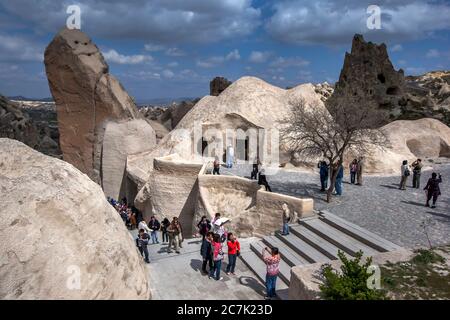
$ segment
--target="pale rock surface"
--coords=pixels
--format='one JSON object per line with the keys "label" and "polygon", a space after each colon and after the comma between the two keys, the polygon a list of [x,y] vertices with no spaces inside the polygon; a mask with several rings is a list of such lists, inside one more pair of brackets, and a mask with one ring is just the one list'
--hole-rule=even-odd
{"label": "pale rock surface", "polygon": [[100,183],[100,169],[101,147],[105,125],[109,120],[113,121],[138,118],[138,112],[134,102],[121,85],[109,72],[109,68],[98,48],[87,35],[78,30],[63,29],[55,37],[45,51],[45,66],[51,92],[56,104],[60,137],[60,143],[64,160],[72,164],[86,174],[96,182]]}
{"label": "pale rock surface", "polygon": [[[0,212],[0,299],[150,299],[150,294],[148,280],[143,262],[131,237],[118,214],[106,200],[100,187],[81,172],[68,163],[39,153],[17,141],[8,139],[0,139],[0,187],[3,200]],[[80,290],[70,290],[71,286],[77,286],[76,275],[79,269],[80,275]]]}
{"label": "pale rock surface", "polygon": [[156,144],[156,139],[155,132],[148,122],[142,119],[138,119],[119,123],[113,122],[109,122],[106,126],[103,142],[102,155],[102,184],[105,195],[116,199],[120,199],[126,195],[126,168],[127,156],[133,154],[140,152],[144,152],[152,150]]}

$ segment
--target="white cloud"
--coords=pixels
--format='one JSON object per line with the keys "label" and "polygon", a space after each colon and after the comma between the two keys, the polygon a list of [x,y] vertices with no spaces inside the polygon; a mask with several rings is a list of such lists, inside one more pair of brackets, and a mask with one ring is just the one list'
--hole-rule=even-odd
{"label": "white cloud", "polygon": [[267,51],[261,52],[263,51],[252,51],[249,58],[249,61],[253,63],[263,63],[267,61],[271,55],[271,53]]}
{"label": "white cloud", "polygon": [[161,45],[151,44],[144,44],[146,45],[144,47],[146,51],[153,52],[161,51],[165,49],[165,46]]}
{"label": "white cloud", "polygon": [[184,52],[178,48],[174,47],[175,48],[170,48],[165,51],[167,52],[165,52],[167,56],[176,57],[184,56],[186,55],[185,52]]}
{"label": "white cloud", "polygon": [[232,51],[224,58],[227,60],[240,60],[240,54],[238,50],[236,49]]}
{"label": "white cloud", "polygon": [[168,63],[168,66],[172,68],[175,68],[179,66],[179,63],[175,61],[173,62]]}
{"label": "white cloud", "polygon": [[110,50],[103,53],[103,55],[108,62],[110,62],[120,64],[139,64],[147,62],[151,62],[153,59],[151,56],[147,55],[128,55],[130,56],[120,54],[115,50],[114,49],[110,49]]}
{"label": "white cloud", "polygon": [[44,58],[44,46],[36,43],[32,40],[27,39],[20,36],[16,36],[4,35],[0,34],[0,61],[22,61],[43,62]]}
{"label": "white cloud", "polygon": [[[82,16],[82,29],[92,36],[99,37],[121,39],[131,37],[162,44],[188,42],[210,43],[249,35],[260,25],[261,11],[252,6],[252,0],[237,0],[215,1],[193,0],[158,0],[148,1],[138,0],[118,1],[77,0],[76,3],[80,5]],[[66,12],[67,5],[73,3],[66,1],[46,1],[23,0],[7,1],[1,0],[2,10],[9,16],[13,15],[17,19],[11,19],[10,24],[20,19],[26,20],[36,32],[54,32],[62,27],[68,16]]]}
{"label": "white cloud", "polygon": [[431,49],[426,53],[426,57],[429,58],[439,58],[441,55],[440,51],[436,49]]}
{"label": "white cloud", "polygon": [[367,25],[367,19],[370,15],[366,13],[368,2],[357,0],[340,1],[324,0],[311,1],[307,0],[289,0],[276,2],[273,6],[274,13],[268,20],[265,27],[268,32],[276,39],[283,42],[298,44],[326,44],[330,45],[343,44],[348,45],[355,33],[362,33],[373,41],[382,42],[417,39],[423,38],[436,31],[450,29],[450,4],[440,1],[396,0],[378,0],[376,4],[381,8],[381,30],[368,30]]}
{"label": "white cloud", "polygon": [[168,69],[165,70],[164,69],[162,73],[164,77],[169,79],[173,78],[175,74],[170,70],[166,70]]}
{"label": "white cloud", "polygon": [[403,48],[401,44],[397,44],[393,46],[392,45],[391,50],[393,52],[398,52],[403,50]]}
{"label": "white cloud", "polygon": [[311,63],[310,62],[300,57],[291,57],[287,58],[281,57],[279,57],[269,65],[274,68],[280,68],[299,67],[303,67],[307,66]]}
{"label": "white cloud", "polygon": [[224,56],[215,56],[202,60],[197,60],[196,64],[200,67],[205,68],[210,68],[215,67],[222,64],[226,61],[238,60],[240,59],[240,55],[238,50],[236,49]]}

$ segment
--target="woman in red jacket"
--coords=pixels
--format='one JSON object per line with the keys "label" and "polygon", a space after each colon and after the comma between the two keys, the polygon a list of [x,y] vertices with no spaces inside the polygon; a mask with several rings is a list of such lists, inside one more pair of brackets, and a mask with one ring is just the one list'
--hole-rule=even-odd
{"label": "woman in red jacket", "polygon": [[235,236],[231,233],[229,233],[228,236],[228,243],[227,241],[228,249],[228,264],[226,270],[226,274],[228,275],[232,274],[235,275],[234,271],[235,271],[236,262],[237,256],[239,256],[240,249],[240,245]]}

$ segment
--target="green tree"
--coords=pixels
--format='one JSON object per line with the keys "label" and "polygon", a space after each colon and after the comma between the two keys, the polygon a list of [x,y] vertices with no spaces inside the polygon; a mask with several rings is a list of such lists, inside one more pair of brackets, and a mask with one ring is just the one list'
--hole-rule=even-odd
{"label": "green tree", "polygon": [[338,251],[338,256],[342,263],[340,268],[340,272],[334,270],[330,264],[323,265],[320,272],[323,282],[323,284],[319,286],[324,299],[333,300],[374,300],[387,299],[385,291],[368,288],[367,282],[368,278],[374,274],[372,273],[368,273],[368,269],[372,262],[372,258],[370,257],[366,259],[365,263],[361,264],[363,254],[362,250],[358,252],[353,260],[347,258],[342,251]]}

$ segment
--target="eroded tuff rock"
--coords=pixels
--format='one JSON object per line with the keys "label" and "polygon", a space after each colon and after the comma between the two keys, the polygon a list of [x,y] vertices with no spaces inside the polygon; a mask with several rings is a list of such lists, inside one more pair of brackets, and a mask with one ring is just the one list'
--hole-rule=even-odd
{"label": "eroded tuff rock", "polygon": [[385,43],[379,45],[365,41],[362,35],[355,35],[353,39],[351,53],[346,53],[343,67],[340,74],[339,80],[335,85],[335,89],[333,95],[328,99],[327,103],[338,104],[344,104],[356,101],[376,108],[380,108],[392,113],[395,113],[401,106],[405,106],[407,102],[404,96],[405,92],[405,87],[404,74],[403,70],[396,71],[389,59]]}
{"label": "eroded tuff rock", "polygon": [[49,127],[48,123],[36,123],[27,112],[21,110],[18,106],[0,94],[0,137],[14,139],[20,141],[33,148],[48,155],[58,157],[60,153],[58,142],[51,138],[52,133]]}
{"label": "eroded tuff rock", "polygon": [[78,30],[64,29],[55,36],[45,51],[45,65],[50,88],[56,104],[60,137],[60,143],[64,160],[72,164],[86,174],[96,182],[100,182],[100,173],[101,145],[105,126],[108,121],[117,121],[137,118],[139,114],[133,101],[118,81],[108,73],[108,66],[98,48],[87,35]]}
{"label": "eroded tuff rock", "polygon": [[[116,211],[107,202],[100,187],[72,165],[61,160],[46,156],[15,140],[7,139],[0,139],[0,190],[4,200],[0,210],[0,299],[150,299],[150,292],[145,267],[132,239]],[[77,278],[80,274],[78,287]]]}
{"label": "eroded tuff rock", "polygon": [[411,76],[405,77],[402,69],[395,70],[389,58],[386,45],[383,43],[379,45],[365,41],[361,35],[354,35],[351,52],[346,54],[343,67],[338,81],[335,85],[335,90],[326,103],[354,103],[354,101],[385,110],[391,116],[389,121],[402,120],[414,120],[426,117],[438,119],[450,126],[450,71],[435,71],[419,76]]}
{"label": "eroded tuff rock", "polygon": [[181,120],[195,105],[200,99],[197,99],[192,101],[183,101],[179,103],[173,103],[161,116],[160,121],[165,124],[166,127],[171,130],[175,128]]}
{"label": "eroded tuff rock", "polygon": [[215,77],[210,83],[210,95],[213,96],[218,96],[228,87],[233,83],[223,77]]}

